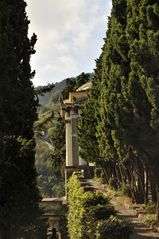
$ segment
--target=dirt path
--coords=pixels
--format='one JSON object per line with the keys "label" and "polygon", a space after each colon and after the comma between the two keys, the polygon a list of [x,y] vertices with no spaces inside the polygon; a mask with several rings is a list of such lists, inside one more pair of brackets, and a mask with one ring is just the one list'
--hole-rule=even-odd
{"label": "dirt path", "polygon": [[132,209],[125,209],[124,206],[119,205],[118,201],[114,198],[111,201],[112,205],[114,206],[118,213],[116,214],[120,217],[119,218],[126,220],[129,220],[132,224],[134,228],[134,232],[133,233],[130,237],[130,239],[155,239],[159,238],[159,233],[155,232],[141,221],[138,217],[136,210]]}
{"label": "dirt path", "polygon": [[[127,220],[131,222],[134,228],[134,231],[132,235],[131,233],[130,239],[158,239],[159,237],[159,233],[157,232],[153,232],[153,230],[143,223],[138,217],[137,213],[135,209],[128,209],[124,208],[124,206],[120,204],[116,198],[114,197],[111,201],[111,203],[114,207],[117,212],[118,217],[124,220]],[[89,183],[93,188],[102,192],[106,192],[107,190],[103,188],[100,184],[95,182],[92,180],[88,180]]]}

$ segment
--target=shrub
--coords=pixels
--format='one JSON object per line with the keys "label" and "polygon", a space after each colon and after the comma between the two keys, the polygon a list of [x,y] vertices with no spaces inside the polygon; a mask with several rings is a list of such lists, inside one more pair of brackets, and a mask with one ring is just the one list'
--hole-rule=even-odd
{"label": "shrub", "polygon": [[92,192],[88,191],[90,192],[85,192],[84,197],[84,206],[86,207],[100,205],[98,204],[102,205],[106,205],[109,204],[109,200],[106,196],[105,197],[103,193],[96,191],[97,192]]}
{"label": "shrub", "polygon": [[127,195],[125,196],[131,197],[132,195],[131,189],[129,185],[127,184],[123,184],[120,189],[120,191],[122,195]]}
{"label": "shrub", "polygon": [[95,221],[107,219],[112,215],[115,216],[116,212],[114,209],[114,207],[109,205],[99,205],[95,206],[87,207],[85,210],[85,219],[91,218],[89,220],[92,218]]}
{"label": "shrub", "polygon": [[88,238],[95,239],[95,236],[96,228],[98,220],[105,219],[109,217],[112,212],[113,216],[115,212],[113,208],[114,207],[108,206],[109,202],[108,198],[105,197],[102,193],[98,192],[84,192],[84,187],[81,187],[81,185],[77,175],[73,175],[70,179],[68,185],[68,218],[67,216],[68,222],[68,230],[69,238],[72,239],[81,239]]}
{"label": "shrub", "polygon": [[83,219],[84,231],[83,238],[87,238],[94,239],[95,237],[97,224],[99,222],[97,221],[104,220],[108,219],[111,215],[115,215],[115,211],[113,207],[108,205],[98,205],[94,206],[86,207],[83,215]]}
{"label": "shrub", "polygon": [[80,181],[78,180],[77,175],[73,175],[70,179],[68,185],[68,214],[67,218],[68,222],[68,230],[69,238],[72,239],[82,239],[83,232],[82,223],[83,214],[84,210],[82,204],[83,206],[83,193],[84,193],[83,189],[80,185]]}
{"label": "shrub", "polygon": [[112,189],[110,189],[108,190],[103,194],[106,196],[107,199],[108,197],[109,201],[116,195],[116,191],[115,193]]}
{"label": "shrub", "polygon": [[110,178],[108,183],[111,189],[113,189],[117,190],[118,188],[118,182],[117,178]]}
{"label": "shrub", "polygon": [[[129,235],[130,229],[126,223],[114,217],[115,213],[114,207],[110,206],[109,200],[110,199],[100,192],[84,192],[84,187],[81,187],[81,185],[77,175],[73,175],[70,179],[68,185],[68,232],[70,239],[103,239],[107,238],[112,239],[127,239],[126,235]],[[111,238],[110,235],[114,235]],[[120,238],[119,236],[120,233]]]}
{"label": "shrub", "polygon": [[146,206],[145,207],[146,212],[149,214],[154,214],[155,212],[155,204],[152,202],[148,202]]}
{"label": "shrub", "polygon": [[150,224],[157,222],[156,221],[156,214],[149,214],[145,216],[145,221],[144,219],[145,223]]}
{"label": "shrub", "polygon": [[97,228],[96,239],[107,239],[105,238],[112,239],[120,239],[118,238],[125,239],[129,239],[129,237],[132,232],[132,227],[130,223],[120,220],[117,218],[113,216],[112,216],[107,220],[103,220],[98,223]]}

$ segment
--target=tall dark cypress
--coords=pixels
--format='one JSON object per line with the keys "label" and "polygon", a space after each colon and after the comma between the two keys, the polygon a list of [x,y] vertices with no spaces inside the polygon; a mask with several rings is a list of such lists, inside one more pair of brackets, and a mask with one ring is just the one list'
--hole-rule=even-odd
{"label": "tall dark cypress", "polygon": [[129,69],[129,61],[128,52],[129,48],[128,43],[126,37],[126,31],[125,31],[127,22],[126,17],[126,13],[127,5],[125,0],[114,0],[110,18],[109,19],[108,29],[103,50],[102,68],[101,89],[101,98],[99,102],[100,107],[99,112],[101,119],[98,124],[98,138],[100,153],[103,158],[106,162],[109,169],[108,177],[112,175],[117,176],[118,174],[119,182],[122,177],[121,172],[122,172],[119,168],[123,163],[122,159],[125,151],[125,146],[124,142],[121,142],[124,129],[131,116],[129,113],[129,103],[125,100],[126,94],[126,87],[128,79]]}
{"label": "tall dark cypress", "polygon": [[105,160],[113,162],[111,169],[117,169],[116,165],[120,166],[119,170],[112,171],[111,174],[118,176],[120,171],[122,182],[128,182],[136,200],[143,201],[145,195],[145,202],[147,202],[147,189],[144,191],[148,184],[148,178],[145,180],[144,174],[149,175],[152,192],[152,198],[154,202],[157,200],[158,182],[158,140],[158,107],[159,103],[158,79],[158,69],[159,58],[158,49],[158,29],[159,5],[157,1],[135,0],[137,1],[125,0],[114,0],[107,36],[103,52],[101,92],[100,109],[101,121],[98,126],[99,144],[100,151]]}
{"label": "tall dark cypress", "polygon": [[40,217],[41,213],[38,207],[39,195],[36,184],[36,172],[34,167],[35,141],[34,143],[33,123],[37,116],[36,110],[37,108],[37,102],[34,96],[34,88],[31,81],[35,73],[31,71],[30,62],[30,58],[31,54],[35,53],[34,46],[37,37],[34,34],[29,40],[28,35],[28,26],[29,22],[25,12],[26,4],[24,0],[17,0],[13,1],[9,0],[1,0],[0,3],[0,84],[0,239],[20,238],[41,238],[37,229],[40,224]]}
{"label": "tall dark cypress", "polygon": [[158,190],[158,180],[159,182],[158,173],[158,156],[159,152],[158,148],[159,136],[159,120],[158,122],[159,110],[159,56],[158,50],[159,22],[158,24],[159,16],[159,4],[157,0],[152,1],[140,0],[142,1],[137,1],[138,5],[131,1],[128,1],[128,12],[127,14],[128,18],[127,35],[130,47],[131,69],[129,77],[129,84],[128,82],[129,93],[134,111],[134,118],[132,126],[134,133],[135,139],[132,143],[141,154],[144,160],[144,164],[147,169],[152,192],[152,198],[154,202],[157,200],[156,190]]}
{"label": "tall dark cypress", "polygon": [[96,134],[96,128],[98,120],[98,102],[97,100],[99,96],[100,98],[100,91],[98,81],[100,80],[101,62],[101,56],[96,62],[96,68],[94,74],[92,78],[92,89],[90,90],[88,98],[82,110],[81,116],[79,120],[79,136],[80,154],[82,158],[89,162],[95,162],[99,165],[100,161],[99,156],[99,152]]}

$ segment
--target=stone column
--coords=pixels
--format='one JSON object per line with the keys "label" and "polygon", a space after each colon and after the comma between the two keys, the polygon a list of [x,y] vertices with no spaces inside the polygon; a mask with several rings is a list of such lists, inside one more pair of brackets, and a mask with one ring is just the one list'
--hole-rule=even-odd
{"label": "stone column", "polygon": [[64,110],[64,114],[66,129],[66,166],[65,177],[66,181],[72,175],[73,171],[74,171],[78,170],[79,164],[78,146],[77,129],[78,110],[77,109],[73,104],[65,104]]}
{"label": "stone column", "polygon": [[71,176],[73,172],[80,169],[87,173],[88,170],[88,166],[86,162],[81,158],[79,156],[78,136],[78,119],[80,116],[80,110],[81,106],[73,103],[65,103],[63,106],[62,110],[62,115],[65,119],[66,131],[66,166],[65,177],[66,181]]}
{"label": "stone column", "polygon": [[78,116],[74,110],[75,109],[68,109],[65,111],[65,115],[66,131],[66,167],[77,167],[77,169],[79,165],[78,150],[78,146],[77,129],[77,122]]}
{"label": "stone column", "polygon": [[71,165],[78,168],[79,164],[79,157],[78,142],[77,128],[78,118],[78,109],[76,110],[77,109],[72,109],[70,113],[71,121],[71,127],[72,133],[71,131],[72,145],[72,155],[73,165]]}
{"label": "stone column", "polygon": [[71,127],[70,112],[68,109],[66,112],[65,110],[65,118],[66,132],[66,136],[65,134],[66,140],[66,167],[71,166],[72,166],[73,162],[72,157],[72,139],[71,135],[72,131]]}

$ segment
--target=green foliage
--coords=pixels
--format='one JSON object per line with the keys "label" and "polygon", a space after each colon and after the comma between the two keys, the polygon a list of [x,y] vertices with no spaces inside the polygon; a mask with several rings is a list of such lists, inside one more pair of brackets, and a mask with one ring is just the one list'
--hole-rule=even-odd
{"label": "green foliage", "polygon": [[99,165],[100,165],[99,155],[99,151],[97,142],[96,131],[96,126],[98,121],[97,108],[98,107],[97,100],[99,96],[99,92],[98,85],[97,83],[99,78],[100,72],[101,63],[100,58],[98,59],[96,63],[99,69],[95,71],[96,72],[92,75],[92,79],[93,89],[91,89],[88,100],[86,102],[82,110],[81,116],[79,120],[78,126],[79,130],[79,137],[80,153],[81,157],[87,161],[92,162],[96,162],[98,166]]}
{"label": "green foliage", "polygon": [[159,153],[159,88],[159,50],[158,46],[159,32],[159,3],[155,0],[151,2],[144,0],[138,1],[123,0],[119,1],[113,1],[111,16],[109,17],[108,28],[101,56],[97,62],[93,78],[93,85],[88,99],[82,111],[79,128],[79,136],[80,152],[82,157],[89,162],[94,162],[102,167],[104,172],[105,177],[108,183],[110,177],[117,177],[119,184],[128,183],[131,187],[132,194],[135,200],[139,199],[138,194],[142,195],[139,200],[142,204],[148,196],[143,191],[146,187],[146,183],[144,177],[144,170],[148,171],[152,194],[153,202],[157,201],[156,188],[158,188],[159,177],[158,173],[159,169],[158,157]]}
{"label": "green foliage", "polygon": [[115,211],[113,207],[109,205],[109,200],[103,194],[99,192],[84,192],[84,188],[80,186],[80,181],[79,181],[77,176],[73,175],[69,181],[68,186],[68,228],[69,238],[76,238],[80,239],[87,238],[87,239],[91,238],[95,238],[97,224],[100,220],[104,220],[108,219],[111,215],[115,215]]}
{"label": "green foliage", "polygon": [[77,179],[77,175],[73,175],[69,181],[68,186],[68,219],[68,230],[69,238],[72,239],[76,238],[77,239],[82,239],[83,237],[83,229],[82,220],[84,212],[83,203],[83,195],[84,191],[82,187],[81,188],[80,183]]}
{"label": "green foliage", "polygon": [[[34,76],[35,72],[31,70],[30,63],[30,56],[35,53],[34,47],[37,38],[35,34],[29,39],[28,36],[28,29],[29,21],[25,12],[26,4],[25,0],[6,1],[2,0],[0,3],[0,64],[0,115],[1,120],[0,129],[0,169],[1,173],[0,178],[0,238],[16,239],[20,237],[27,238],[44,238],[45,230],[46,229],[42,219],[42,211],[38,206],[40,198],[36,182],[36,172],[34,164],[35,160],[35,147],[33,127],[34,122],[37,118],[37,109],[38,103],[35,97],[34,88],[31,80]],[[44,231],[40,233],[39,226]]]}
{"label": "green foliage", "polygon": [[157,225],[156,214],[147,214],[145,217],[144,222],[149,225],[153,225],[155,222]]}
{"label": "green foliage", "polygon": [[55,85],[53,84],[49,84],[45,86],[39,86],[35,89],[35,93],[38,95],[44,96],[43,95],[47,92],[53,91],[51,90],[53,89]]}
{"label": "green foliage", "polygon": [[[74,91],[83,84],[90,80],[91,74],[82,73],[78,76],[74,78],[69,78],[59,83],[56,83],[52,90],[53,84],[43,87],[38,87],[37,91],[43,89],[47,91],[51,89],[51,92],[46,92],[43,96],[39,96],[40,105],[38,110],[39,114],[38,120],[34,126],[36,134],[37,147],[36,148],[36,166],[38,173],[38,186],[43,197],[62,196],[64,195],[64,178],[65,156],[65,123],[59,114],[60,108],[59,106],[62,93],[63,98],[67,98],[70,91]],[[51,147],[48,146],[51,145]]]}
{"label": "green foliage", "polygon": [[109,185],[111,189],[113,189],[117,190],[118,188],[118,179],[116,178],[110,178],[109,181]]}
{"label": "green foliage", "polygon": [[148,202],[145,207],[146,212],[149,214],[154,214],[156,210],[155,204],[151,202]]}
{"label": "green foliage", "polygon": [[127,184],[122,184],[119,190],[121,195],[125,195],[129,197],[133,196],[132,195],[132,191],[129,185]]}
{"label": "green foliage", "polygon": [[63,90],[66,84],[66,80],[63,80],[63,81],[55,83],[54,88],[50,91],[52,92],[48,92],[41,96],[39,94],[38,97],[40,106],[39,108],[39,112],[41,112],[43,107],[47,107],[49,108],[52,103],[54,103],[54,107],[57,108],[59,101],[59,100],[61,93]]}
{"label": "green foliage", "polygon": [[75,91],[82,85],[88,82],[88,80],[89,82],[91,78],[91,74],[90,73],[86,73],[82,72],[81,74],[76,77],[68,78],[66,80],[66,85],[62,92],[62,98],[64,99],[68,99],[69,95],[69,92],[71,92]]}
{"label": "green foliage", "polygon": [[83,197],[84,202],[83,202],[85,207],[95,206],[100,205],[107,205],[109,203],[109,199],[106,197],[101,193],[97,191],[98,192],[86,192]]}
{"label": "green foliage", "polygon": [[113,216],[112,215],[109,219],[102,221],[99,222],[97,226],[97,228],[96,239],[103,239],[107,238],[112,239],[118,239],[120,238],[125,239],[129,239],[129,237],[132,232],[132,225],[131,227],[130,223],[123,221]]}
{"label": "green foliage", "polygon": [[116,214],[114,208],[109,205],[103,205],[97,204],[99,205],[89,206],[85,207],[85,209],[83,217],[83,223],[84,231],[83,238],[95,238],[97,228],[97,224],[99,221],[108,219],[111,215],[115,215]]}
{"label": "green foliage", "polygon": [[[36,156],[36,166],[38,174],[38,185],[41,193],[43,197],[52,197],[63,196],[65,191],[64,186],[64,177],[65,155],[65,130],[64,123],[62,119],[58,113],[51,121],[44,124],[43,124],[41,129],[43,133],[42,132],[40,137],[39,135],[40,133],[37,134],[37,138],[41,139],[37,141]],[[49,150],[48,143],[53,147]]]}

